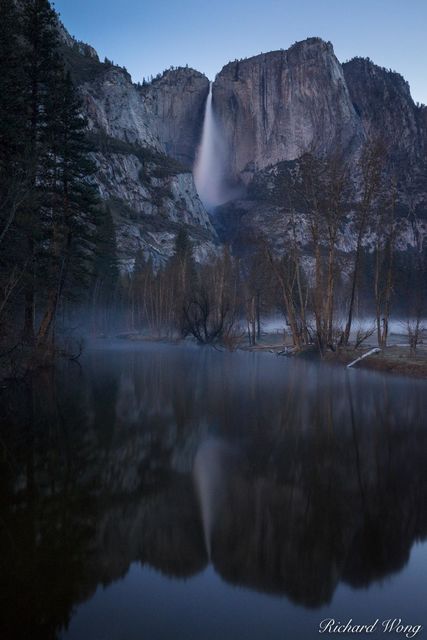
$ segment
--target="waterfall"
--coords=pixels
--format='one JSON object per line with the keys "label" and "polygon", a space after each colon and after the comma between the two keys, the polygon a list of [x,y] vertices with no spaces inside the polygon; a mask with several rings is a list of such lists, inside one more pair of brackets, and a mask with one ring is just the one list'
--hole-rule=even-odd
{"label": "waterfall", "polygon": [[212,83],[211,81],[205,108],[204,120],[201,141],[197,154],[194,169],[194,178],[196,187],[201,200],[208,210],[230,199],[230,189],[226,186],[225,174],[227,163],[227,154],[225,141],[217,121],[213,110],[212,97]]}

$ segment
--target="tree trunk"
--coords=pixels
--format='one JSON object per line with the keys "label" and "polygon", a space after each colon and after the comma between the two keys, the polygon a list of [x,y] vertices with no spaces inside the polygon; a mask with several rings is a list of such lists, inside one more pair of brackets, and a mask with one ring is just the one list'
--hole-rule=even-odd
{"label": "tree trunk", "polygon": [[361,248],[362,237],[362,233],[360,230],[358,238],[356,251],[355,262],[353,272],[351,292],[350,298],[348,315],[347,322],[343,336],[343,343],[346,347],[348,345],[350,336],[353,317],[356,289],[359,271]]}
{"label": "tree trunk", "polygon": [[24,314],[23,341],[29,344],[33,344],[35,339],[35,331],[34,327],[35,319],[35,305],[34,270],[34,241],[30,235],[27,240],[27,248],[29,260],[29,264],[28,273],[26,277],[25,291]]}

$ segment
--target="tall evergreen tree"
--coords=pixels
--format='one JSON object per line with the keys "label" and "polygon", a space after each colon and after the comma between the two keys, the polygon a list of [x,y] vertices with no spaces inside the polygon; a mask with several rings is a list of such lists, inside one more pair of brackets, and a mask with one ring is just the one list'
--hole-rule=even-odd
{"label": "tall evergreen tree", "polygon": [[23,339],[30,343],[34,341],[35,333],[35,304],[38,242],[42,240],[41,213],[44,202],[44,190],[46,183],[46,163],[51,151],[46,143],[47,139],[46,130],[51,124],[52,113],[48,107],[50,96],[59,90],[56,83],[60,66],[59,46],[56,16],[47,0],[27,0],[24,6],[22,19],[24,92],[26,124],[24,131],[25,141],[26,171],[30,196],[21,220],[26,238],[26,252],[29,263],[25,281],[25,299]]}
{"label": "tall evergreen tree", "polygon": [[99,212],[98,220],[97,239],[93,269],[94,281],[92,296],[92,304],[93,308],[92,319],[92,328],[94,332],[105,331],[109,329],[111,315],[115,304],[118,291],[119,281],[119,267],[117,255],[117,248],[116,237],[112,215],[110,208],[107,206]]}
{"label": "tall evergreen tree", "polygon": [[0,313],[1,335],[5,335],[8,318],[11,314],[11,301],[15,301],[25,266],[25,253],[22,246],[22,239],[17,222],[18,213],[24,202],[27,195],[26,175],[23,170],[24,146],[23,131],[25,127],[25,116],[23,92],[23,59],[21,22],[14,0],[0,0]]}
{"label": "tall evergreen tree", "polygon": [[[10,284],[17,280],[14,263],[18,264],[24,297],[24,318],[23,339],[33,345],[37,334],[37,344],[46,343],[52,334],[58,307],[65,293],[76,293],[94,272],[90,263],[94,253],[95,219],[97,200],[89,179],[95,168],[89,158],[85,134],[86,122],[81,114],[81,105],[60,53],[57,17],[48,0],[26,0],[23,4],[10,0],[0,0],[1,17],[0,29],[0,244],[2,248],[0,262],[0,292],[10,291]],[[35,326],[36,299],[41,320],[38,332]],[[0,312],[6,301],[0,298]]]}
{"label": "tall evergreen tree", "polygon": [[19,41],[21,34],[21,24],[14,0],[0,0],[0,122],[0,245],[3,242],[14,220],[19,204],[23,196],[22,156],[23,148],[22,131],[25,123],[24,114],[22,58],[22,48]]}
{"label": "tall evergreen tree", "polygon": [[103,289],[110,292],[115,289],[119,275],[119,267],[117,253],[117,243],[113,219],[111,209],[106,205],[99,214],[98,219],[97,241],[94,268],[94,275],[96,279],[102,280],[103,284]]}
{"label": "tall evergreen tree", "polygon": [[48,252],[48,257],[45,282],[48,286],[47,304],[38,333],[38,342],[46,341],[53,324],[58,305],[68,278],[82,285],[89,272],[88,265],[89,257],[94,252],[95,209],[97,202],[96,195],[88,180],[94,169],[93,163],[89,160],[85,134],[86,121],[81,114],[81,104],[71,80],[69,73],[65,73],[63,69],[58,69],[57,90],[48,96],[47,107],[52,119],[44,132],[46,147],[51,151],[46,163],[46,183],[45,188],[47,196],[42,218],[42,224],[45,228],[43,235]]}

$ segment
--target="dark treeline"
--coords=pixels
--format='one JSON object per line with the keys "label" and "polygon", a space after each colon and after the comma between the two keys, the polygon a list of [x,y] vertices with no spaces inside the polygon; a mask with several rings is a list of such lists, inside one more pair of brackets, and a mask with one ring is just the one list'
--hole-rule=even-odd
{"label": "dark treeline", "polygon": [[31,0],[18,7],[14,0],[0,0],[0,302],[0,337],[8,346],[20,343],[46,352],[54,342],[58,312],[64,300],[76,300],[89,285],[94,273],[94,261],[99,235],[100,210],[95,191],[90,182],[94,167],[89,158],[85,132],[86,126],[77,94],[63,62],[57,28],[57,17],[47,0]]}

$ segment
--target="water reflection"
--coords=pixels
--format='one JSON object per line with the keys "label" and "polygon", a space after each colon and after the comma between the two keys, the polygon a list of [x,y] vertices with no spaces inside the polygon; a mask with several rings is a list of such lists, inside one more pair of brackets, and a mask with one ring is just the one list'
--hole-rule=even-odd
{"label": "water reflection", "polygon": [[99,584],[106,585],[126,575],[132,562],[148,565],[167,577],[190,578],[209,565],[228,583],[283,596],[303,607],[318,607],[330,601],[340,581],[358,589],[405,567],[413,543],[427,536],[427,472],[426,383],[355,372],[247,353],[225,354],[203,349],[145,345],[135,350],[125,348],[89,352],[81,369],[73,365],[1,391],[1,473],[0,544],[1,637],[53,638],[68,625],[76,605],[90,598]]}

